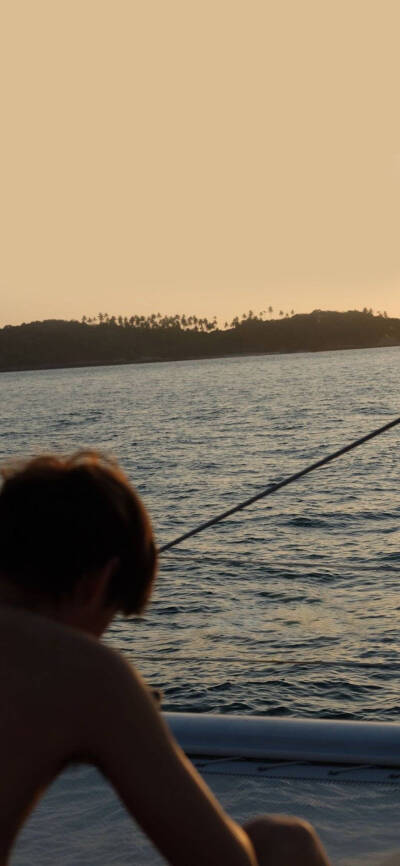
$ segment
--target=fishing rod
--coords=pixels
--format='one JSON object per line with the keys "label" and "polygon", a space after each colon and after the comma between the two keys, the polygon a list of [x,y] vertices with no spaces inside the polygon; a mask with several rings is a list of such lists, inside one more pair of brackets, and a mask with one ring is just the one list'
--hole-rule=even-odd
{"label": "fishing rod", "polygon": [[293,483],[306,475],[327,464],[394,427],[400,423],[400,416],[395,419],[350,443],[279,482],[271,485],[267,488],[238,504],[234,506],[183,534],[159,548],[158,553],[163,553],[210,527],[219,523],[228,517],[262,499]]}

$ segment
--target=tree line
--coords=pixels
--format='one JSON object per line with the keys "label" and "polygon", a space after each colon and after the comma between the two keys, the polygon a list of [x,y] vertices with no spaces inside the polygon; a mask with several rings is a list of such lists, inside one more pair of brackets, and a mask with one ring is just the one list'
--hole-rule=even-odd
{"label": "tree line", "polygon": [[[105,312],[100,312],[96,315],[92,316],[83,315],[81,320],[82,324],[105,324],[122,327],[153,329],[158,328],[174,328],[189,329],[208,332],[221,329],[216,316],[211,320],[193,315],[180,314],[164,315],[158,312],[147,316],[141,315],[122,316],[110,315]],[[274,308],[269,305],[268,309],[255,313],[251,310],[233,318],[231,322],[225,321],[222,327],[225,330],[236,327],[245,321],[266,321],[267,313],[270,319],[274,314]],[[296,314],[293,308],[290,312],[280,309],[276,314],[280,317],[290,318]],[[363,314],[374,315],[373,309],[364,307]],[[376,315],[387,318],[387,312],[378,311]]]}
{"label": "tree line", "polygon": [[[140,315],[124,316],[120,315],[116,316],[101,312],[96,315],[88,317],[84,315],[81,320],[83,324],[106,324],[123,327],[138,328],[142,327],[147,329],[162,328],[171,328],[178,327],[182,329],[191,329],[195,331],[208,332],[219,329],[218,321],[216,316],[211,320],[193,315],[179,314],[169,315],[163,315],[160,313],[154,313],[148,316]],[[263,320],[268,311],[271,316],[274,309],[270,306],[267,311],[262,311],[257,315],[251,310],[247,313],[243,313],[241,317],[235,317],[231,322],[225,321],[223,327],[224,331],[230,327],[234,327],[241,321],[257,318]],[[289,316],[289,312],[285,314],[281,309],[279,316]],[[294,315],[294,309],[290,313]]]}
{"label": "tree line", "polygon": [[156,313],[149,315],[118,316],[99,313],[95,316],[83,316],[81,321],[49,320],[39,321],[13,326],[8,325],[0,329],[0,367],[1,371],[32,369],[204,358],[238,354],[314,351],[400,345],[400,319],[389,317],[385,311],[376,313],[370,308],[345,312],[316,310],[308,314],[298,314],[281,310],[275,315],[272,307],[257,314],[251,310],[220,326],[216,319],[199,318],[193,315],[178,314],[167,316]]}

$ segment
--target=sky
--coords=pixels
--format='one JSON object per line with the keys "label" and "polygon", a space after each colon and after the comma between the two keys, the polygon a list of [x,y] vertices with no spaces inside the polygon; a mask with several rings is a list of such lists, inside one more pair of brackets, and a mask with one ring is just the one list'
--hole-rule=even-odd
{"label": "sky", "polygon": [[227,319],[250,309],[257,313],[272,304],[274,310],[352,309],[367,306],[400,317],[400,257],[399,234],[400,171],[399,50],[400,5],[395,0],[203,0],[1,0],[0,11],[0,325],[47,318],[79,318],[103,312],[122,315],[178,312]]}

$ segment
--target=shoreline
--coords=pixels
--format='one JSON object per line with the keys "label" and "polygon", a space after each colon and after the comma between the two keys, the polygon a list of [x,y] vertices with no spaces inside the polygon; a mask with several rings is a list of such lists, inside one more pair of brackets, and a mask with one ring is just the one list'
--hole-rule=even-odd
{"label": "shoreline", "polygon": [[54,370],[120,366],[162,363],[177,363],[189,361],[204,361],[228,358],[255,357],[278,355],[313,354],[325,352],[348,351],[391,348],[400,347],[400,343],[377,344],[362,347],[358,345],[329,347],[316,349],[281,350],[258,352],[240,352],[213,354],[204,356],[190,355],[180,358],[168,358],[146,357],[134,360],[125,360],[120,358],[113,361],[82,361],[67,363],[42,364],[26,366],[18,366],[0,367],[0,373],[36,372],[50,370]]}

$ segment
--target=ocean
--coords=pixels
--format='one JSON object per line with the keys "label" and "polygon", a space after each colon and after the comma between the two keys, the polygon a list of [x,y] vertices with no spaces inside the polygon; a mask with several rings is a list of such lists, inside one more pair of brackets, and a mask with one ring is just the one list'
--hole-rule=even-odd
{"label": "ocean", "polygon": [[[398,428],[162,555],[152,602],[142,620],[116,620],[104,638],[136,665],[152,686],[162,688],[164,710],[399,721],[400,627],[399,428]],[[195,361],[8,373],[0,374],[0,461],[47,451],[69,452],[81,448],[98,449],[116,457],[142,497],[150,513],[159,545],[399,415],[400,347],[320,353],[239,357]]]}

